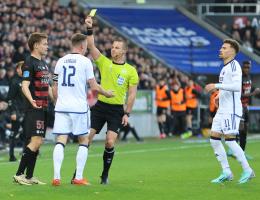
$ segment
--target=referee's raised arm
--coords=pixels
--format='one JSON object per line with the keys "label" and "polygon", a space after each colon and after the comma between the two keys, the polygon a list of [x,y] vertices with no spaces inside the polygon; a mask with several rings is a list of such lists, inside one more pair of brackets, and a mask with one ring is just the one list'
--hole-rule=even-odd
{"label": "referee's raised arm", "polygon": [[90,49],[90,53],[94,60],[97,60],[101,54],[101,53],[96,47],[94,42],[93,29],[93,22],[92,17],[88,16],[87,17],[85,20],[85,24],[87,25],[87,40],[88,46],[87,44],[89,51]]}

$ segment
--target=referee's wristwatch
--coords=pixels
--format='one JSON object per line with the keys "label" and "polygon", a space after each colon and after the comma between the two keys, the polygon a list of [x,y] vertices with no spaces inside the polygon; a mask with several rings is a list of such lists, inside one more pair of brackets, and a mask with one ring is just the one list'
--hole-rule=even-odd
{"label": "referee's wristwatch", "polygon": [[128,112],[124,112],[124,115],[128,115],[126,116],[130,117],[130,113]]}

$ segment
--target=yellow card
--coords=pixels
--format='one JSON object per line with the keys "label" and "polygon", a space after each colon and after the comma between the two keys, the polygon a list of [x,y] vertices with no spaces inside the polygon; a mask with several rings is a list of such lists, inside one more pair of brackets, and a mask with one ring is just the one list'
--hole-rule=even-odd
{"label": "yellow card", "polygon": [[96,13],[97,9],[92,9],[89,14],[90,17],[94,17]]}

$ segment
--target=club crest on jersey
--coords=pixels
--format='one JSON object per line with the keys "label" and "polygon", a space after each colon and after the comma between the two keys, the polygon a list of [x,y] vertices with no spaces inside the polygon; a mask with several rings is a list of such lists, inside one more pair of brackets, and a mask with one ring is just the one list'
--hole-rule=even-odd
{"label": "club crest on jersey", "polygon": [[117,81],[118,85],[123,85],[125,80],[124,78],[119,75]]}
{"label": "club crest on jersey", "polygon": [[23,73],[23,77],[26,78],[28,78],[30,76],[30,72],[28,71],[24,71]]}

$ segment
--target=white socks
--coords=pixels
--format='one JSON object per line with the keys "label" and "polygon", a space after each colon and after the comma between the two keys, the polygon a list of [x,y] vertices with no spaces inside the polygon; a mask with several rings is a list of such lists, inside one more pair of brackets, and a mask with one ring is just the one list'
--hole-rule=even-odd
{"label": "white socks", "polygon": [[83,173],[86,161],[87,161],[88,153],[88,146],[86,145],[79,145],[79,147],[76,158],[76,174],[75,178],[79,180],[79,179],[83,179]]}
{"label": "white socks", "polygon": [[53,153],[53,157],[54,169],[54,179],[61,179],[60,176],[60,171],[63,159],[64,159],[64,145],[60,143],[57,143],[55,146]]}
{"label": "white socks", "polygon": [[227,146],[231,149],[236,158],[241,165],[244,171],[250,171],[252,170],[249,165],[244,153],[244,152],[241,147],[240,147],[236,141],[233,140],[229,141],[231,140],[226,140],[225,142]]}
{"label": "white socks", "polygon": [[223,172],[227,173],[228,174],[232,173],[230,169],[229,164],[227,158],[226,152],[220,138],[218,139],[216,138],[212,139],[211,137],[210,142],[213,149],[217,159],[220,163],[223,170]]}

